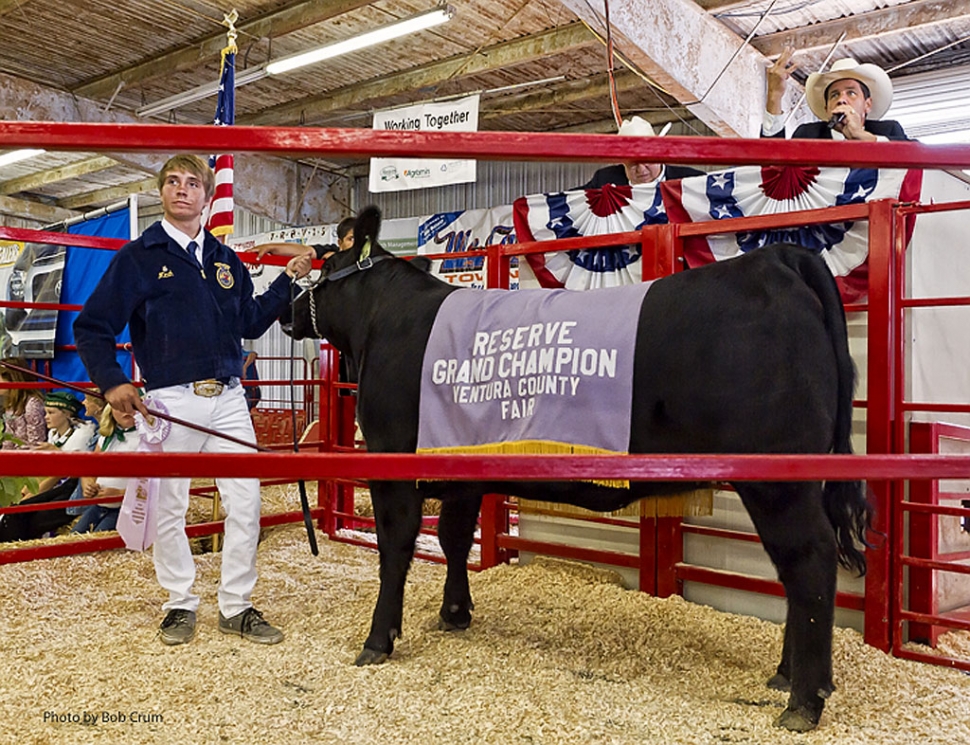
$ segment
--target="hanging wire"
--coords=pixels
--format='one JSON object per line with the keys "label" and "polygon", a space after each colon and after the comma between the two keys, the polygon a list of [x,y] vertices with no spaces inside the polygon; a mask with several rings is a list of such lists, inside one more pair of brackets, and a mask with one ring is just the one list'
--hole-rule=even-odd
{"label": "hanging wire", "polygon": [[611,108],[617,129],[622,125],[622,116],[619,107],[615,75],[614,50],[612,35],[612,27],[610,19],[609,0],[604,0],[607,64],[607,70],[610,92],[610,98]]}
{"label": "hanging wire", "polygon": [[762,12],[754,26],[742,43],[738,47],[705,92],[696,103],[702,103],[725,74],[738,56],[743,50],[747,48],[751,40],[755,35],[762,24],[771,12],[778,0],[772,0],[768,7]]}
{"label": "hanging wire", "polygon": [[[839,38],[833,44],[817,70],[818,74],[824,71],[837,50],[846,37],[847,33],[843,31]],[[803,89],[799,98],[795,104],[789,111],[782,125],[786,126],[793,115],[800,109],[804,102],[808,93]]]}
{"label": "hanging wire", "polygon": [[[642,80],[655,95],[659,103],[685,127],[696,134],[701,134],[689,121],[682,116],[678,109],[670,105],[662,96],[674,97],[671,93],[641,70],[621,52],[614,49],[612,56],[632,73]],[[584,20],[580,19],[586,29],[605,47],[607,43],[606,38],[597,30],[592,27]]]}
{"label": "hanging wire", "polygon": [[899,64],[887,70],[887,74],[889,74],[939,53],[945,50],[970,40],[970,34],[957,40],[930,51],[911,60]]}

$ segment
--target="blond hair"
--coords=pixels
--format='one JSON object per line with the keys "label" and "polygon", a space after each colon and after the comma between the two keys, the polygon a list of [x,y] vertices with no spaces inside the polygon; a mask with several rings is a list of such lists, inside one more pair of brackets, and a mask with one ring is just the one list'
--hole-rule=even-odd
{"label": "blond hair", "polygon": [[112,436],[117,426],[117,423],[112,414],[112,409],[110,404],[105,404],[99,419],[99,425],[98,432],[101,436],[106,438]]}
{"label": "blond hair", "polygon": [[211,198],[215,190],[215,177],[213,171],[203,159],[198,156],[190,154],[179,154],[172,157],[164,164],[157,177],[157,187],[160,193],[167,177],[171,172],[182,171],[192,174],[202,181],[207,199]]}

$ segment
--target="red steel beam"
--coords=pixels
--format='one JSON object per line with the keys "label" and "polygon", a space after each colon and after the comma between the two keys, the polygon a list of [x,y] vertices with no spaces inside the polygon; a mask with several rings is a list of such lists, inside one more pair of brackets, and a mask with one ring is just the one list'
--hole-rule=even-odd
{"label": "red steel beam", "polygon": [[86,453],[0,451],[0,475],[30,475],[38,472],[56,476],[168,476],[198,478],[234,476],[244,478],[334,479],[499,481],[560,481],[602,479],[626,479],[652,481],[776,481],[929,479],[970,478],[970,456],[914,454],[898,455],[775,455],[728,454],[710,455],[681,454],[621,455],[461,455],[397,453],[229,453]]}
{"label": "red steel beam", "polygon": [[601,134],[494,132],[416,132],[381,130],[296,127],[212,126],[208,125],[30,122],[0,121],[0,149],[35,147],[58,151],[89,152],[182,152],[285,153],[296,158],[324,155],[329,158],[410,157],[465,158],[506,161],[613,162],[625,160],[737,166],[742,164],[883,167],[888,163],[897,168],[970,168],[970,145],[926,145],[916,142],[835,142],[827,140],[799,140],[693,137],[643,138]]}

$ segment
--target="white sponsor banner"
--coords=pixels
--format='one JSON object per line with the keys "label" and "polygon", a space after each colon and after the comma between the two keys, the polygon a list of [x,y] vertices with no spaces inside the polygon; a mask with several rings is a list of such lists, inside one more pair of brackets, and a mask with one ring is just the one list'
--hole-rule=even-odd
{"label": "white sponsor banner", "polygon": [[[417,253],[422,254],[460,253],[484,248],[489,245],[515,243],[516,239],[514,231],[511,204],[491,208],[435,214],[421,219],[417,234]],[[462,257],[453,259],[433,260],[431,272],[449,284],[466,287],[485,287],[485,274],[484,257]],[[513,257],[510,268],[510,289],[519,289],[518,260]]]}
{"label": "white sponsor banner", "polygon": [[[369,190],[373,192],[397,191],[476,181],[476,160],[398,158],[371,158]],[[478,131],[479,95],[477,94],[460,99],[446,102],[420,104],[376,112],[373,121],[373,130],[424,131]]]}

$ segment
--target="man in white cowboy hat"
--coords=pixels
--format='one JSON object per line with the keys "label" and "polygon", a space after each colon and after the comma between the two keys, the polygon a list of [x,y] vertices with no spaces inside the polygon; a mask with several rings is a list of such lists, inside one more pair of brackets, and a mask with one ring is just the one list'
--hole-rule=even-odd
{"label": "man in white cowboy hat", "polygon": [[[888,75],[878,65],[862,64],[850,58],[835,61],[828,72],[810,74],[805,83],[806,100],[811,110],[821,121],[799,125],[792,138],[874,141],[903,140],[908,139],[901,125],[894,120],[880,120],[892,104],[893,88]],[[785,116],[781,104],[787,81],[798,65],[792,59],[793,51],[789,47],[767,71],[768,91],[762,137],[783,137]]]}
{"label": "man in white cowboy hat", "polygon": [[[662,163],[627,161],[621,164],[604,167],[596,171],[590,181],[578,188],[583,189],[600,188],[606,184],[621,185],[635,185],[648,184],[668,179],[673,180],[693,176],[702,175],[702,171],[690,167],[666,165]],[[624,119],[617,133],[623,136],[655,136],[653,128],[649,122],[638,116],[634,116],[630,119]]]}

